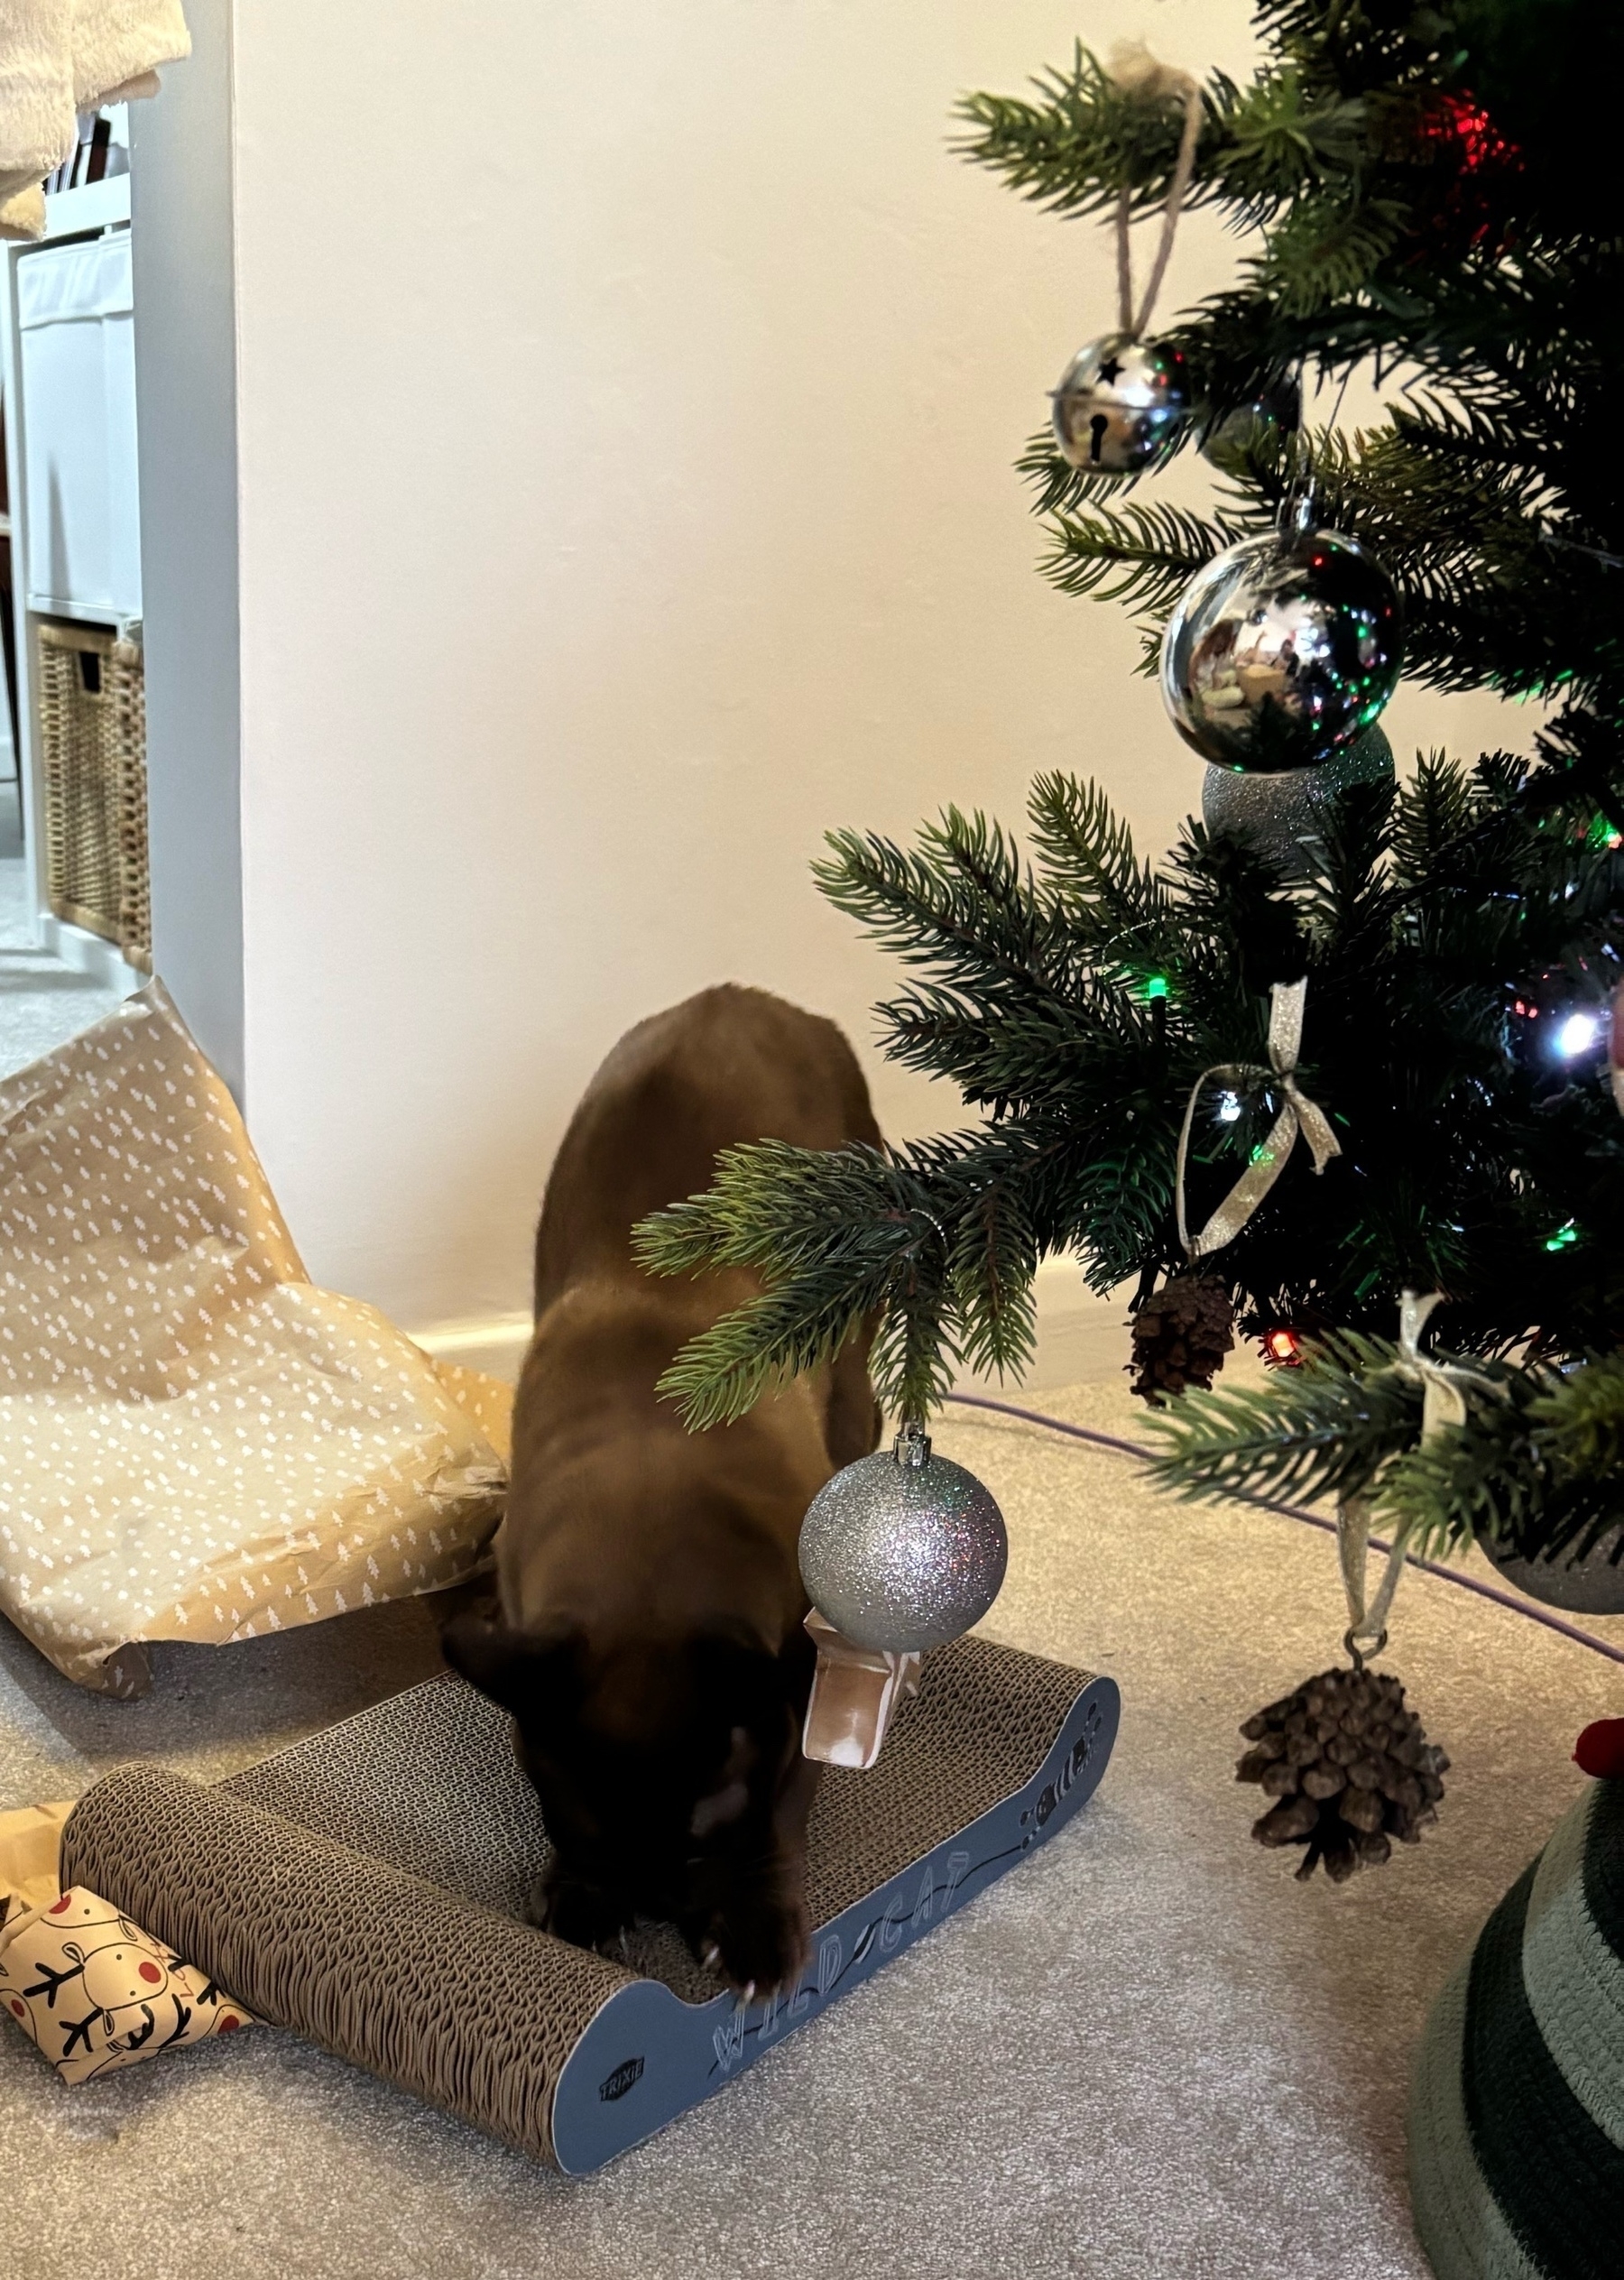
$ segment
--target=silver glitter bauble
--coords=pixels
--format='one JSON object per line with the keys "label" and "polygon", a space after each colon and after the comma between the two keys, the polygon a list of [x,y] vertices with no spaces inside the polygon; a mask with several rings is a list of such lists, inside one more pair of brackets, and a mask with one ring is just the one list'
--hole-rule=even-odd
{"label": "silver glitter bauble", "polygon": [[798,1555],[805,1586],[816,1608],[837,1630],[863,1648],[916,1653],[948,1642],[970,1628],[990,1608],[1003,1582],[1009,1547],[1002,1516],[989,1491],[972,1473],[931,1452],[930,1439],[916,1427],[904,1426],[893,1449],[859,1460],[835,1474],[815,1496],[801,1528]]}
{"label": "silver glitter bauble", "polygon": [[1328,529],[1301,528],[1241,542],[1223,551],[1195,575],[1168,624],[1162,643],[1160,675],[1164,701],[1180,735],[1208,761],[1243,772],[1276,773],[1320,764],[1376,722],[1398,681],[1402,619],[1396,588],[1380,564],[1354,540]]}
{"label": "silver glitter bauble", "polygon": [[1119,332],[1088,344],[1072,359],[1051,397],[1054,434],[1064,457],[1075,467],[1101,475],[1131,475],[1150,467],[1171,449],[1189,417],[1190,398],[1182,353]]}
{"label": "silver glitter bauble", "polygon": [[1583,1558],[1530,1559],[1499,1551],[1488,1541],[1482,1546],[1503,1578],[1530,1597],[1567,1611],[1598,1615],[1624,1614],[1624,1557],[1618,1553],[1622,1528],[1616,1527],[1606,1532]]}
{"label": "silver glitter bauble", "polygon": [[1357,783],[1393,780],[1395,769],[1391,747],[1381,727],[1374,726],[1317,767],[1274,774],[1245,773],[1209,764],[1203,783],[1202,816],[1209,832],[1240,838],[1270,861],[1288,879],[1305,878],[1322,846],[1321,828],[1325,811],[1340,792]]}

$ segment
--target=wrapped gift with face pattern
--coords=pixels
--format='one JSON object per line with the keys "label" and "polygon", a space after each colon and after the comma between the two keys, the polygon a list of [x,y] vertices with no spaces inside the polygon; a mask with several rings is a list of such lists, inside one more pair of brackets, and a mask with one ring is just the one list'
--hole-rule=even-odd
{"label": "wrapped gift with face pattern", "polygon": [[0,1926],[0,2007],[12,2016],[68,2084],[82,2082],[142,2059],[254,2023],[245,2008],[91,1891],[76,1886],[42,1906],[13,1912]]}

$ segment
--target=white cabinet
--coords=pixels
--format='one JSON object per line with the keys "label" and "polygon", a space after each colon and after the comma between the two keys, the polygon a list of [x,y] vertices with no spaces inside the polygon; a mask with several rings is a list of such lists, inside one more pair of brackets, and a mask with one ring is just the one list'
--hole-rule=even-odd
{"label": "white cabinet", "polygon": [[39,244],[0,243],[0,383],[5,400],[5,444],[11,501],[19,774],[25,845],[40,944],[120,990],[142,986],[143,977],[110,942],[64,918],[51,885],[50,811],[41,687],[42,631],[54,621],[72,621],[139,645],[142,615],[129,173],[122,171],[45,197],[46,235]]}
{"label": "white cabinet", "polygon": [[42,246],[16,256],[17,352],[24,411],[22,441],[27,503],[24,560],[18,566],[28,609],[115,623],[139,619],[142,612],[131,250],[127,228],[95,238]]}

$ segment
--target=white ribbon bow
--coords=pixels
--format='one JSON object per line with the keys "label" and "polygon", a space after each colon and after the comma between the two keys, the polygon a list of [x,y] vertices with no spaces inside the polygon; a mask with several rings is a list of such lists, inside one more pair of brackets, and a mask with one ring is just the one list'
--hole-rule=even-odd
{"label": "white ribbon bow", "polygon": [[[1300,1049],[1306,985],[1306,976],[1294,983],[1273,984],[1268,1041],[1270,1070],[1247,1065],[1221,1065],[1203,1072],[1191,1090],[1179,1138],[1176,1171],[1176,1206],[1178,1238],[1191,1260],[1215,1252],[1233,1240],[1271,1189],[1301,1132],[1309,1146],[1316,1175],[1342,1150],[1324,1112],[1296,1085],[1295,1072]],[[1272,1072],[1285,1101],[1267,1139],[1203,1229],[1192,1240],[1186,1223],[1185,1191],[1188,1147],[1197,1103],[1205,1085],[1215,1079],[1242,1085]]]}
{"label": "white ribbon bow", "polygon": [[1394,1373],[1423,1388],[1422,1445],[1426,1445],[1447,1426],[1462,1426],[1467,1422],[1466,1389],[1470,1389],[1503,1398],[1503,1389],[1495,1381],[1458,1363],[1441,1362],[1419,1351],[1419,1338],[1431,1314],[1444,1298],[1437,1290],[1424,1296],[1407,1288],[1402,1293],[1398,1358],[1391,1366]]}

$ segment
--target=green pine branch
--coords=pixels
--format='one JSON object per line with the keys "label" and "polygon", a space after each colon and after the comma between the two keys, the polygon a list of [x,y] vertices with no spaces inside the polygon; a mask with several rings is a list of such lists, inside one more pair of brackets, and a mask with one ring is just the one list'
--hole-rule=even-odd
{"label": "green pine branch", "polygon": [[1311,317],[1329,306],[1344,303],[1376,286],[1383,265],[1395,252],[1409,212],[1398,199],[1362,198],[1351,183],[1322,194],[1301,196],[1269,237],[1267,253],[1257,263],[1255,290],[1270,299],[1286,316]]}
{"label": "green pine branch", "polygon": [[1129,826],[1115,813],[1099,785],[1057,771],[1038,775],[1029,794],[1029,816],[1036,854],[1046,884],[1079,947],[1106,959],[1116,971],[1154,970],[1176,955],[1177,924],[1170,896],[1152,867],[1138,860]]}
{"label": "green pine branch", "polygon": [[[1485,1388],[1466,1390],[1467,1420],[1422,1439],[1422,1388],[1397,1370],[1398,1349],[1385,1342],[1343,1335],[1307,1351],[1300,1365],[1273,1372],[1262,1386],[1188,1392],[1149,1417],[1148,1427],[1162,1446],[1149,1466],[1152,1477],[1186,1500],[1235,1495],[1369,1499],[1379,1518],[1420,1555],[1437,1556],[1468,1539],[1519,1556],[1584,1556],[1617,1526],[1624,1488],[1624,1356],[1594,1357],[1578,1371],[1475,1360],[1468,1366]],[[1430,1360],[1460,1363],[1460,1357],[1436,1353]]]}
{"label": "green pine branch", "polygon": [[1042,985],[1053,952],[1052,918],[1023,874],[1017,849],[998,826],[950,808],[937,823],[922,829],[916,852],[907,853],[880,835],[837,831],[826,835],[830,855],[813,864],[814,876],[826,897],[889,953],[908,964],[927,965],[946,986],[1021,996]]}
{"label": "green pine branch", "polygon": [[1188,512],[1160,503],[1130,502],[1119,507],[1052,516],[1047,526],[1051,545],[1039,568],[1065,593],[1126,602],[1133,614],[1165,619],[1192,578],[1235,534]]}
{"label": "green pine branch", "polygon": [[[1120,89],[1092,54],[1078,43],[1070,68],[1045,70],[1032,81],[1035,99],[973,92],[961,99],[956,115],[967,131],[955,141],[958,154],[995,172],[1020,195],[1057,214],[1086,217],[1113,204],[1120,188],[1130,189],[1136,212],[1146,213],[1163,203],[1176,160],[1184,123],[1181,104],[1143,98]],[[1214,140],[1215,114],[1233,90],[1220,81],[1208,97],[1208,118],[1197,156],[1195,199],[1206,191],[1204,158]]]}
{"label": "green pine branch", "polygon": [[1003,1371],[1029,1359],[1033,1330],[1030,1288],[1038,1260],[1044,1183],[1032,1177],[1035,1158],[1065,1149],[1066,1136],[1016,1121],[887,1152],[860,1146],[822,1152],[768,1140],[723,1152],[713,1189],[644,1220],[634,1232],[633,1255],[645,1270],[664,1275],[744,1268],[758,1276],[761,1292],[685,1346],[660,1385],[696,1430],[740,1416],[775,1386],[830,1361],[860,1322],[875,1316],[880,1325],[870,1364],[881,1398],[900,1414],[923,1417],[939,1399],[955,1367],[969,1355]]}
{"label": "green pine branch", "polygon": [[1398,1354],[1392,1343],[1343,1332],[1306,1351],[1299,1365],[1270,1371],[1263,1383],[1187,1392],[1147,1417],[1146,1426],[1163,1445],[1148,1467],[1154,1480],[1186,1500],[1222,1496],[1269,1494],[1305,1499],[1376,1496],[1390,1462],[1419,1439],[1422,1391],[1393,1369]]}

